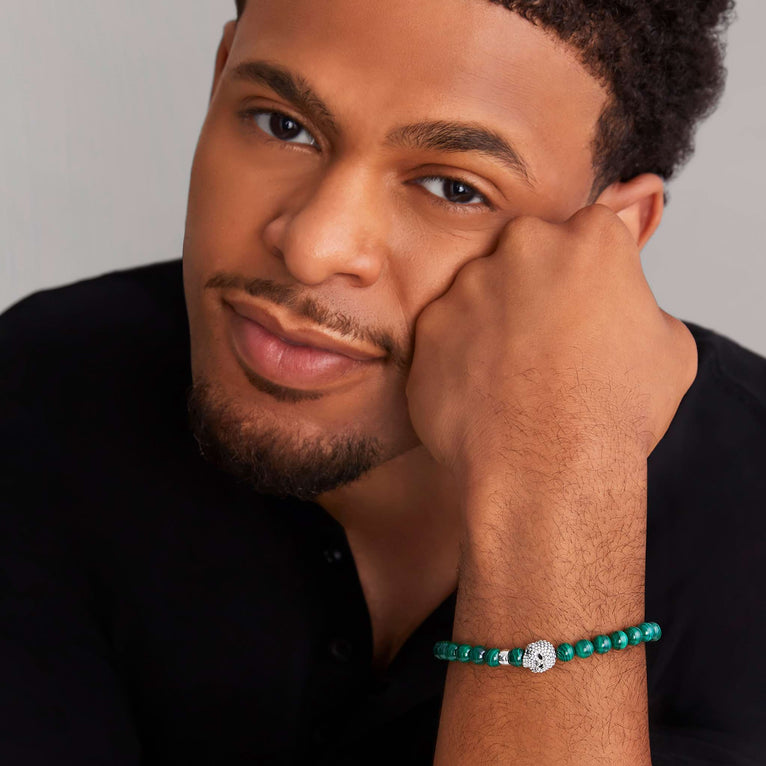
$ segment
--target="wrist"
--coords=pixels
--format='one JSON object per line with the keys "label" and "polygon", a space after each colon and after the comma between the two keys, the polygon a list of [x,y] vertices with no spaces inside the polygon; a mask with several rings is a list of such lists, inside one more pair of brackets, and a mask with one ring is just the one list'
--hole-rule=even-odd
{"label": "wrist", "polygon": [[569,640],[574,636],[610,632],[622,625],[637,625],[644,620],[645,592],[645,548],[640,541],[619,542],[612,553],[602,556],[550,539],[515,540],[503,546],[500,540],[483,538],[465,543],[462,550],[454,631],[454,640],[465,641],[474,638],[485,645],[511,644],[521,646],[540,637],[555,643]]}
{"label": "wrist", "polygon": [[543,446],[531,446],[514,442],[511,447],[499,447],[466,457],[455,471],[466,523],[469,528],[527,517],[532,514],[541,520],[551,513],[557,517],[587,514],[589,508],[612,505],[616,514],[600,521],[620,519],[620,505],[630,501],[638,495],[645,500],[647,460],[642,447],[633,440],[616,438],[600,440],[591,435],[550,440]]}
{"label": "wrist", "polygon": [[613,625],[642,619],[645,579],[646,529],[646,459],[619,460],[619,472],[612,467],[602,476],[563,471],[556,482],[520,480],[514,487],[480,481],[464,490],[464,523],[458,591],[460,621],[475,622],[474,629],[488,621],[497,626],[499,640],[510,629],[521,631],[513,639],[522,641],[532,633],[564,637],[573,629],[603,631]]}
{"label": "wrist", "polygon": [[625,413],[603,408],[583,411],[550,404],[540,406],[530,414],[523,412],[504,413],[496,418],[495,427],[483,427],[463,438],[453,464],[456,474],[467,484],[497,484],[497,480],[512,477],[515,483],[525,480],[536,483],[568,473],[575,475],[610,469],[616,464],[639,464],[647,460],[646,435],[637,425],[642,419],[626,420]]}

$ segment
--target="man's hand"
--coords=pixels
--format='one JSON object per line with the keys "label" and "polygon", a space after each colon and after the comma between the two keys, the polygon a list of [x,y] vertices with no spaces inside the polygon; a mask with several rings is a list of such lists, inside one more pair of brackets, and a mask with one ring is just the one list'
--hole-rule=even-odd
{"label": "man's hand", "polygon": [[462,476],[474,477],[514,460],[546,460],[552,449],[560,460],[568,450],[595,449],[610,435],[647,456],[665,433],[681,399],[696,376],[696,346],[686,326],[659,309],[644,276],[637,247],[624,223],[605,206],[596,205],[583,209],[561,226],[532,218],[518,218],[507,225],[494,254],[468,262],[458,274],[448,292],[425,309],[417,322],[415,354],[407,391],[411,418],[418,436],[434,457]]}
{"label": "man's hand", "polygon": [[[509,223],[494,254],[468,262],[447,292],[423,311],[416,327],[414,359],[407,391],[412,422],[426,449],[457,476],[464,525],[453,641],[509,649],[543,638],[557,644],[609,633],[653,618],[644,615],[646,520],[646,458],[668,428],[681,399],[696,375],[696,345],[686,327],[659,309],[642,273],[638,248],[625,224],[605,206],[584,208],[562,226],[524,217]],[[448,670],[436,754],[437,765],[508,763],[582,766],[603,763],[650,764],[645,648],[641,645],[556,665],[541,675],[519,668],[479,668],[454,662]]]}

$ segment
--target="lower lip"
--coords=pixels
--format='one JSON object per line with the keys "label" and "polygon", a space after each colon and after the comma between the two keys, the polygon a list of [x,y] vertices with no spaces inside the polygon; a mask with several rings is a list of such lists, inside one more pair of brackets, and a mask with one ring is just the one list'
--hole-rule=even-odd
{"label": "lower lip", "polygon": [[225,304],[230,320],[235,351],[243,364],[253,372],[275,384],[306,390],[314,390],[332,384],[357,369],[369,366],[372,361],[359,361],[343,355],[309,346],[291,344],[270,332],[256,322],[242,316]]}

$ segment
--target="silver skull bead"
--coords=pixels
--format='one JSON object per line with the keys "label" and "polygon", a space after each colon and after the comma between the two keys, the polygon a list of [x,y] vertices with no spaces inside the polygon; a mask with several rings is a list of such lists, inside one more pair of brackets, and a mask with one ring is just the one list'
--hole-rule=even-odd
{"label": "silver skull bead", "polygon": [[525,649],[522,660],[522,666],[528,668],[535,673],[540,673],[548,670],[553,667],[556,662],[556,652],[553,644],[545,640],[539,640],[528,645]]}

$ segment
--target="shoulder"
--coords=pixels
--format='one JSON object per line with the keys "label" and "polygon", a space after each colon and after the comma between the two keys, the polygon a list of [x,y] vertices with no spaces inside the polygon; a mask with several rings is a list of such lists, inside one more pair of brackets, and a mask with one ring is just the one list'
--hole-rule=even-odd
{"label": "shoulder", "polygon": [[662,625],[663,637],[657,645],[646,645],[654,763],[707,763],[758,764],[766,746],[766,713],[761,680],[766,672],[766,658],[758,645],[766,627],[766,574],[763,563],[766,552],[766,470],[766,359],[717,332],[686,322],[697,343],[699,359],[698,376],[684,398],[669,429],[649,459],[646,591],[646,613]]}
{"label": "shoulder", "polygon": [[[687,508],[689,524],[685,533],[719,550],[725,539],[732,543],[742,542],[745,528],[766,536],[766,517],[760,510],[766,497],[766,387],[766,359],[723,335],[695,324],[686,322],[697,343],[699,363],[696,379],[682,400],[667,432],[649,459],[649,500],[664,509],[672,504],[674,509],[670,515],[678,522],[683,516],[680,509]],[[723,526],[713,520],[723,515],[732,523]]]}
{"label": "shoulder", "polygon": [[61,287],[37,292],[19,301],[0,316],[0,384],[4,395],[38,404],[45,400],[56,401],[59,387],[71,394],[101,382],[101,389],[110,379],[126,381],[150,370],[152,365],[160,363],[168,348],[180,350],[179,359],[185,354],[187,328],[180,259],[109,273]]}
{"label": "shoulder", "polygon": [[[766,463],[766,359],[729,338],[710,329],[686,322],[696,341],[698,350],[698,372],[695,380],[683,399],[666,434],[650,457],[650,478],[662,479],[665,484],[681,483],[686,500],[706,498],[705,506],[709,504],[713,485],[722,502],[727,497],[739,507],[754,513],[766,493],[766,473],[761,469]],[[766,525],[766,518],[759,514],[753,521],[762,519]]]}
{"label": "shoulder", "polygon": [[690,322],[684,322],[694,337],[697,344],[701,373],[709,378],[709,382],[758,417],[766,419],[766,358],[742,346],[735,341],[712,330]]}
{"label": "shoulder", "polygon": [[64,286],[37,292],[21,300],[0,315],[0,356],[7,374],[9,365],[23,361],[25,366],[46,366],[51,373],[51,365],[87,355],[105,358],[124,349],[123,345],[139,338],[149,339],[177,332],[186,320],[180,259],[112,272]]}
{"label": "shoulder", "polygon": [[161,428],[178,431],[185,418],[184,392],[190,376],[188,329],[183,291],[181,260],[176,260],[113,272],[62,287],[37,292],[13,305],[0,318],[0,451],[3,481],[28,491],[38,474],[50,485],[57,476],[59,490],[74,474],[92,480],[99,460],[124,461],[128,451],[143,450],[158,439]]}
{"label": "shoulder", "polygon": [[[736,474],[749,471],[749,467],[766,464],[766,359],[722,334],[693,323],[685,322],[695,339],[698,351],[698,372],[695,380],[683,399],[666,434],[650,458],[657,474],[666,471],[683,473],[684,467],[694,469],[698,486],[722,470],[733,482]],[[755,500],[751,485],[749,499]]]}

